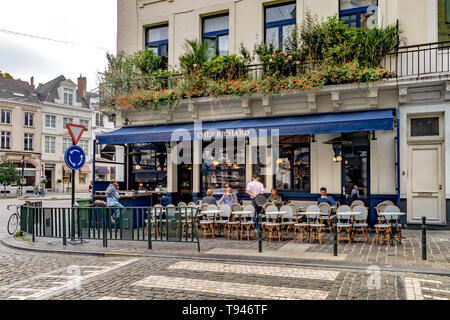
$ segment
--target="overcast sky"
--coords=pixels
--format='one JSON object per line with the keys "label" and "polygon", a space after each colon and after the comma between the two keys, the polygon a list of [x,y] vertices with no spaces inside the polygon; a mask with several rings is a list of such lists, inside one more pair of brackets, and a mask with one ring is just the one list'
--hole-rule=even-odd
{"label": "overcast sky", "polygon": [[[106,52],[116,53],[117,9],[116,0],[0,0],[0,71],[10,73],[13,77],[29,82],[32,75],[35,79],[35,85],[49,81],[62,74],[76,83],[80,73],[87,77],[87,86],[89,91],[97,87],[97,71],[103,71],[106,66]],[[51,39],[56,41],[44,40],[38,37]]]}

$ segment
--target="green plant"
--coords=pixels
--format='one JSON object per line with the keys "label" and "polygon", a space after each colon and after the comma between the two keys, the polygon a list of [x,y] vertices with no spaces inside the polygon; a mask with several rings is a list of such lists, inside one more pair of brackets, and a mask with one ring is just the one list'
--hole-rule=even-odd
{"label": "green plant", "polygon": [[61,179],[57,179],[57,183],[59,184],[62,183],[63,180]]}
{"label": "green plant", "polygon": [[209,59],[208,53],[209,45],[206,41],[200,41],[195,39],[193,40],[186,40],[184,47],[186,52],[179,58],[181,70],[185,73],[190,73],[195,72],[194,69],[198,70],[202,69],[204,65]]}
{"label": "green plant", "polygon": [[3,185],[4,189],[4,196],[6,199],[6,187],[19,180],[19,173],[16,169],[16,166],[11,162],[7,161],[3,161],[0,165],[0,184]]}

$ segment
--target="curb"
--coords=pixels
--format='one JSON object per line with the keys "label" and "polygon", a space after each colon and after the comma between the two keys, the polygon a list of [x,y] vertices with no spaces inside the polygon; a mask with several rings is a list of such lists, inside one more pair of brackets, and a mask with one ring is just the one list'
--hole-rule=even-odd
{"label": "curb", "polygon": [[[83,255],[106,257],[131,257],[154,258],[179,259],[188,259],[208,261],[235,262],[266,264],[270,264],[311,267],[341,269],[367,270],[370,265],[357,264],[347,265],[349,264],[322,263],[303,261],[271,260],[267,259],[249,258],[242,256],[236,256],[208,255],[204,254],[203,256],[172,254],[122,253],[116,252],[88,251],[33,248],[19,244],[11,237],[5,237],[1,239],[1,243],[7,247],[20,250],[56,254]],[[446,270],[421,268],[380,266],[380,271],[391,272],[414,273],[444,276],[450,277],[450,271]]]}

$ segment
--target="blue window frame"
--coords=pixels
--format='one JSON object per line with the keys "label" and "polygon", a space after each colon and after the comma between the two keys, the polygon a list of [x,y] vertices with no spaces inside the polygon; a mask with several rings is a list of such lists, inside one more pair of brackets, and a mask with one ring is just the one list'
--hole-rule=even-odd
{"label": "blue window frame", "polygon": [[209,56],[223,56],[229,54],[229,17],[228,13],[219,15],[204,17],[202,20],[202,39],[207,42],[210,46],[208,53]]}
{"label": "blue window frame", "polygon": [[266,44],[272,43],[276,49],[284,47],[284,43],[287,37],[291,35],[295,27],[296,23],[296,2],[291,2],[275,5],[265,6],[265,25],[264,40]]}
{"label": "blue window frame", "polygon": [[168,25],[160,25],[162,26],[150,27],[146,29],[146,47],[152,50],[156,55],[161,56],[168,57]]}
{"label": "blue window frame", "polygon": [[376,26],[377,21],[378,5],[378,0],[339,0],[339,14],[340,18],[348,27],[367,28],[372,26]]}

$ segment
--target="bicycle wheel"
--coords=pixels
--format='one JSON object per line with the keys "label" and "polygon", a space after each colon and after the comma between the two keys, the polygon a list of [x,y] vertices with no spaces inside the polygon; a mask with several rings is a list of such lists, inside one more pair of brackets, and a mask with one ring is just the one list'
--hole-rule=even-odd
{"label": "bicycle wheel", "polygon": [[18,227],[19,223],[19,218],[17,214],[12,214],[8,221],[8,233],[11,235],[13,235],[16,231]]}

